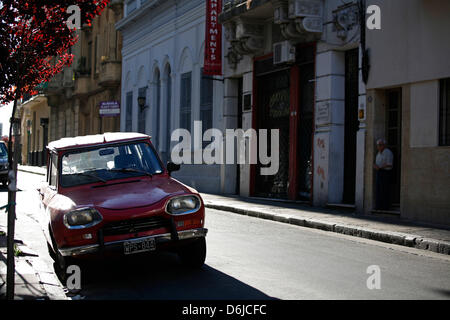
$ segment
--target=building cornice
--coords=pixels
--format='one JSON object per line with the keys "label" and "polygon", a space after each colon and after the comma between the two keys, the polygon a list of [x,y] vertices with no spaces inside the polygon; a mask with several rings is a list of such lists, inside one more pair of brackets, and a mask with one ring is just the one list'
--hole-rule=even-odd
{"label": "building cornice", "polygon": [[[189,11],[173,20],[168,24],[161,25],[149,30],[142,29],[134,35],[133,40],[129,42],[124,42],[122,50],[122,56],[124,60],[141,52],[148,50],[152,43],[156,41],[163,41],[169,39],[174,36],[177,31],[180,32],[190,29],[205,21],[200,21],[200,19],[204,19],[205,7],[203,6]],[[140,37],[139,33],[144,33]]]}
{"label": "building cornice", "polygon": [[124,18],[117,22],[115,26],[117,30],[121,31],[128,25],[132,23],[134,23],[149,12],[149,11],[154,9],[160,6],[164,3],[168,1],[166,0],[152,0],[139,7],[133,12],[128,15]]}

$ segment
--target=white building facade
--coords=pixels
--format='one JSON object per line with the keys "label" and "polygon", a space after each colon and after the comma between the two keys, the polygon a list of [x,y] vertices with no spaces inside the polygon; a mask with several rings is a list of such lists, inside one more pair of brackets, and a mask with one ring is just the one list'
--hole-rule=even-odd
{"label": "white building facade", "polygon": [[[124,18],[115,25],[123,37],[122,93],[121,110],[121,131],[131,131],[149,134],[155,147],[165,162],[170,161],[170,151],[179,141],[171,141],[171,133],[178,128],[186,129],[194,136],[194,121],[202,121],[203,129],[200,135],[208,128],[223,128],[223,80],[219,77],[204,76],[202,72],[204,57],[205,35],[205,16],[206,6],[203,0],[164,1],[150,0],[131,0],[124,3]],[[183,164],[180,171],[173,174],[179,180],[203,192],[220,193],[225,185],[220,164],[214,165],[192,164]],[[191,160],[195,152],[202,147],[192,143]]]}

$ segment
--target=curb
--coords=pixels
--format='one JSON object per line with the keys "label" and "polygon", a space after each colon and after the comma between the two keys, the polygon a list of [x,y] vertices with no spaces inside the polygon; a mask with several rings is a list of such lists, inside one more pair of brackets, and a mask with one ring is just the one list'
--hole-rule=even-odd
{"label": "curb", "polygon": [[47,266],[41,259],[38,254],[24,243],[24,244],[19,246],[19,248],[24,254],[24,258],[33,269],[39,281],[39,283],[43,288],[49,300],[68,300],[68,299],[60,282],[56,276],[53,271],[49,270]]}
{"label": "curb", "polygon": [[[21,254],[15,258],[20,259],[15,262],[16,273],[17,271],[17,267],[20,263],[24,263],[30,267],[34,274],[38,283],[45,293],[45,295],[41,296],[35,296],[35,300],[68,300],[68,299],[61,284],[54,273],[48,270],[48,268],[36,252],[29,247],[23,241],[19,240],[17,247],[21,252]],[[17,286],[17,283],[14,285]]]}
{"label": "curb", "polygon": [[430,251],[441,254],[450,255],[450,242],[426,238],[417,235],[395,232],[385,231],[343,224],[326,222],[315,219],[303,218],[289,214],[276,214],[238,208],[224,205],[220,205],[209,203],[205,203],[205,207],[213,209],[235,213],[252,217],[260,218],[293,225],[348,235],[398,245],[424,250]]}
{"label": "curb", "polygon": [[64,288],[57,277],[53,271],[49,271],[47,266],[40,260],[32,260],[31,263],[39,279],[40,283],[44,288],[49,299],[52,300],[71,300],[67,296]]}
{"label": "curb", "polygon": [[39,172],[25,169],[19,168],[18,167],[18,171],[24,172],[28,173],[35,174],[43,176],[44,176],[47,174]]}

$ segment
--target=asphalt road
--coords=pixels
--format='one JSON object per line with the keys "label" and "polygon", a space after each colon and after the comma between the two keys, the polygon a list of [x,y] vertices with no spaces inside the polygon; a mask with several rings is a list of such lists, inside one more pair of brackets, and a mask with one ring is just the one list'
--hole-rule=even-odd
{"label": "asphalt road", "polygon": [[[209,230],[207,238],[208,252],[205,266],[201,270],[193,271],[184,269],[175,254],[141,255],[119,260],[110,260],[90,265],[82,269],[82,288],[79,295],[86,299],[224,299],[228,300],[241,299],[450,299],[450,257],[429,252],[342,235],[208,209],[206,215],[206,226]],[[17,234],[41,256],[51,269],[52,261],[47,252],[44,238],[35,220],[34,212],[38,198],[34,190],[42,177],[25,173],[19,173],[18,211]],[[375,275],[367,273],[371,265],[380,270],[380,289],[369,289],[367,285],[368,278]],[[0,203],[7,203],[7,189],[1,189],[0,194]],[[5,218],[0,218],[0,225],[4,225]]]}

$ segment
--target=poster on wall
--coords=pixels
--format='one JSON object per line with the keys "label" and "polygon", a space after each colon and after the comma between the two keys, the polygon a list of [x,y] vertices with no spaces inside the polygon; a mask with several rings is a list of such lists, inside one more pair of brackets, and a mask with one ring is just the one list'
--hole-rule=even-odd
{"label": "poster on wall", "polygon": [[204,67],[204,74],[211,75],[222,75],[222,25],[218,23],[218,18],[222,10],[222,0],[206,0],[206,5],[205,42]]}

